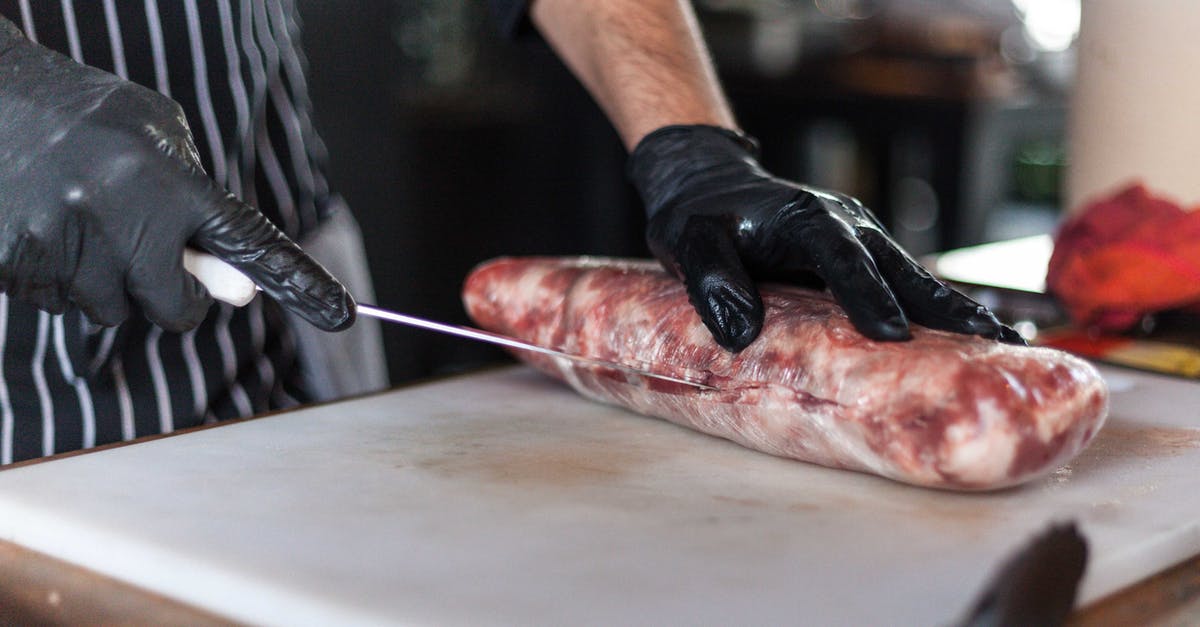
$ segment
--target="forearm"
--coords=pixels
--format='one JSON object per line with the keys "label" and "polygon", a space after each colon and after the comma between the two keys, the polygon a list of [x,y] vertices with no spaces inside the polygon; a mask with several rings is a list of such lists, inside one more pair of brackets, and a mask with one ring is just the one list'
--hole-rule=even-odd
{"label": "forearm", "polygon": [[663,126],[674,124],[705,124],[734,129],[736,122],[721,90],[690,5],[686,0],[536,0],[532,3],[531,16],[536,27],[601,106],[617,130],[627,148],[631,149],[648,133]]}

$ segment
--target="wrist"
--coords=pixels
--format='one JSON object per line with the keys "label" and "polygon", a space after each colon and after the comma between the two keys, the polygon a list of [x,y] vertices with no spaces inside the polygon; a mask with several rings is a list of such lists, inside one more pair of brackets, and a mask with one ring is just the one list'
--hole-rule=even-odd
{"label": "wrist", "polygon": [[691,184],[717,173],[732,170],[747,170],[755,174],[765,174],[757,163],[758,141],[741,131],[726,127],[706,125],[670,125],[656,129],[645,136],[631,152],[627,166],[627,176],[640,193],[648,215],[653,215],[689,188]]}
{"label": "wrist", "polygon": [[650,147],[668,137],[693,137],[698,136],[721,137],[738,145],[753,157],[758,158],[760,149],[759,142],[753,137],[738,129],[722,126],[706,124],[672,124],[660,127],[646,134],[637,144],[631,153],[631,157],[641,151],[645,152]]}

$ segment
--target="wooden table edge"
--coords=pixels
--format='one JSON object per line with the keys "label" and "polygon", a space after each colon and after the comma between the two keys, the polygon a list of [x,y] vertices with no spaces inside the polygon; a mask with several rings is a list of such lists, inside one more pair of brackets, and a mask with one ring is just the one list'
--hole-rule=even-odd
{"label": "wooden table edge", "polygon": [[[0,624],[118,624],[193,625],[197,626],[238,624],[232,620],[144,588],[0,539]],[[1196,556],[1075,611],[1067,624],[1071,627],[1106,627],[1116,625],[1158,626],[1196,624],[1200,614],[1200,556]],[[964,607],[971,601],[964,598]]]}
{"label": "wooden table edge", "polygon": [[170,626],[183,625],[200,627],[236,624],[229,619],[160,594],[4,540],[0,540],[0,625],[117,625],[141,624]]}

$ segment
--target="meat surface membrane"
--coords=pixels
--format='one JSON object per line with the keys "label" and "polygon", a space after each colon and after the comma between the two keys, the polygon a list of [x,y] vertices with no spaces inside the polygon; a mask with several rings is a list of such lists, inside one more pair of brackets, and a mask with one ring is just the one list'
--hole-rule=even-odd
{"label": "meat surface membrane", "polygon": [[698,377],[717,392],[521,351],[516,356],[591,398],[677,423],[770,454],[833,467],[868,472],[915,485],[958,490],[998,489],[1024,482],[1060,467],[1082,450],[1101,427],[1107,413],[1107,386],[1089,363],[1058,350],[1014,346],[915,326],[909,342],[875,342],[859,334],[839,306],[825,292],[780,285],[761,286],[767,316],[761,337],[737,355],[717,346],[689,303],[684,287],[652,261],[591,258],[529,258],[500,258],[477,267],[466,281],[463,297],[469,314],[482,327],[549,347],[676,376]]}

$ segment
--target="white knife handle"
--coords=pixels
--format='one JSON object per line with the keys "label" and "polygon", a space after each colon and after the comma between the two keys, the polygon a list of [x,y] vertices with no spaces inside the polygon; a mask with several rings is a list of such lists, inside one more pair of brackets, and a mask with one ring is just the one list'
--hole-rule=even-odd
{"label": "white knife handle", "polygon": [[195,276],[208,290],[214,299],[239,307],[246,305],[255,297],[257,288],[251,280],[234,267],[212,255],[188,248],[184,250],[183,261],[184,268]]}

